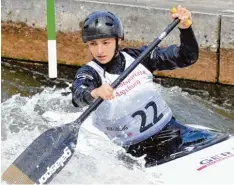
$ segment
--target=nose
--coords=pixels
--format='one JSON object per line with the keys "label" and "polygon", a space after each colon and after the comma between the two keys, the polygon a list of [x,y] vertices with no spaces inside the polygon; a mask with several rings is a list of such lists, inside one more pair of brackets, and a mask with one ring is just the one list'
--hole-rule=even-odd
{"label": "nose", "polygon": [[102,54],[103,54],[104,50],[102,44],[98,44],[97,46],[97,50],[99,55]]}

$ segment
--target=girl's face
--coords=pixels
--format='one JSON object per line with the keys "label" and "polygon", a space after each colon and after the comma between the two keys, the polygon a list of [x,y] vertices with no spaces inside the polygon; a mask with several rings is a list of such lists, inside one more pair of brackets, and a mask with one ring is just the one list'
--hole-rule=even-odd
{"label": "girl's face", "polygon": [[88,47],[92,55],[96,60],[102,64],[107,64],[111,60],[115,53],[116,45],[116,38],[104,38],[102,39],[97,39],[90,41],[87,42]]}

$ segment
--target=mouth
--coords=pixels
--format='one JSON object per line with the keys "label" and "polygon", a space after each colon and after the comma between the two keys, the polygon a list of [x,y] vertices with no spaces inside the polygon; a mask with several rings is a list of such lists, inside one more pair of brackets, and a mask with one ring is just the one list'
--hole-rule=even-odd
{"label": "mouth", "polygon": [[102,61],[106,59],[107,56],[98,56],[98,59]]}

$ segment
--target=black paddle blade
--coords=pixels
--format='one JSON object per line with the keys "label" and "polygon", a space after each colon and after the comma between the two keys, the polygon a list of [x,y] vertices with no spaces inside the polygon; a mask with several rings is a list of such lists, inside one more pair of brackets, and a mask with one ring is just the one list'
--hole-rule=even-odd
{"label": "black paddle blade", "polygon": [[60,127],[56,127],[48,130],[42,134],[30,144],[22,154],[15,160],[11,166],[9,166],[2,176],[2,180],[3,180],[10,184],[44,184],[48,183],[52,180],[54,176],[60,172],[70,159],[74,152],[76,146],[79,129],[76,123],[70,123],[64,125]]}

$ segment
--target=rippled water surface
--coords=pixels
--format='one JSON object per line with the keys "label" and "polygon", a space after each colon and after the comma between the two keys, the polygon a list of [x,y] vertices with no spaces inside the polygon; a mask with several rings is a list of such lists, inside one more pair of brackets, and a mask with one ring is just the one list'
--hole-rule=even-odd
{"label": "rippled water surface", "polygon": [[[36,137],[49,128],[73,121],[79,117],[83,110],[75,108],[71,105],[71,100],[70,87],[76,68],[61,66],[59,68],[59,78],[55,81],[48,79],[46,66],[38,64],[33,66],[22,63],[20,65],[12,61],[4,61],[2,64],[2,104],[1,102],[2,110],[2,139],[2,163],[1,170],[4,171]],[[153,184],[151,183],[161,184],[156,180],[152,180],[151,175],[144,172],[143,159],[132,159],[138,162],[129,165],[126,161],[119,159],[124,150],[110,142],[103,136],[95,134],[89,117],[84,123],[80,130],[76,152],[68,164],[51,183],[62,184],[106,183],[113,184]],[[214,128],[234,134],[234,88],[230,86],[209,85],[202,83],[186,83],[186,81],[174,81],[167,79],[155,79],[163,85],[156,84],[165,99],[171,107],[174,113],[175,117],[184,123],[197,124]]]}

